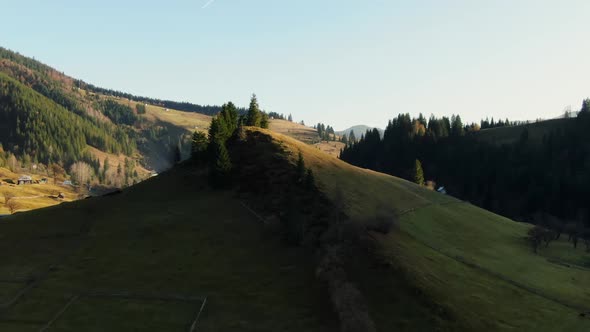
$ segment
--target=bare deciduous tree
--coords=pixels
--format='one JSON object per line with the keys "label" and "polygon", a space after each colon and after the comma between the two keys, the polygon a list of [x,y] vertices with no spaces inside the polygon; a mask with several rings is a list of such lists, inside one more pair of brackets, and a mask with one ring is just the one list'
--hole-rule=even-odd
{"label": "bare deciduous tree", "polygon": [[89,183],[91,179],[93,174],[93,170],[91,166],[84,162],[79,161],[73,164],[70,169],[71,174],[73,179],[80,185],[84,185]]}
{"label": "bare deciduous tree", "polygon": [[14,194],[13,194],[9,192],[3,192],[2,194],[4,198],[4,204],[7,205],[11,199],[15,197]]}
{"label": "bare deciduous tree", "polygon": [[19,209],[20,209],[20,204],[15,200],[12,199],[7,202],[9,203],[6,203],[7,208],[8,208],[10,213],[13,214]]}
{"label": "bare deciduous tree", "polygon": [[18,167],[18,161],[14,155],[12,154],[10,154],[7,160],[7,165],[9,169],[13,172],[17,171]]}
{"label": "bare deciduous tree", "polygon": [[48,168],[48,174],[49,176],[53,176],[54,180],[54,185],[55,183],[56,185],[57,181],[62,181],[65,177],[65,170],[58,164],[52,163]]}

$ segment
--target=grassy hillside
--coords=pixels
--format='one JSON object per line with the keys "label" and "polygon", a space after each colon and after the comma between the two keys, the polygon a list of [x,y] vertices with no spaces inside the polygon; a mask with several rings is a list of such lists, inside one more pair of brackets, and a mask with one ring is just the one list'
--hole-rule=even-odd
{"label": "grassy hillside", "polygon": [[[524,239],[530,225],[512,221],[453,198],[424,189],[404,180],[352,166],[283,135],[271,134],[294,152],[300,150],[304,152],[306,163],[312,167],[323,190],[334,200],[344,200],[347,213],[355,220],[362,222],[381,216],[397,217],[398,228],[388,235],[375,234],[384,258],[394,266],[401,267],[412,281],[438,304],[449,311],[448,315],[457,329],[478,330],[528,330],[551,331],[566,329],[580,331],[590,329],[590,320],[579,317],[579,313],[590,311],[590,255],[582,250],[575,250],[564,242],[557,243],[535,255]],[[371,313],[378,317],[387,315],[387,300],[372,302]]]}
{"label": "grassy hillside", "polygon": [[169,123],[177,127],[182,128],[189,132],[192,132],[196,130],[203,131],[203,132],[208,130],[212,117],[207,115],[174,110],[151,105],[147,105],[146,108],[147,113],[145,117],[155,123],[160,122]]}
{"label": "grassy hillside", "polygon": [[[185,165],[129,189],[118,195],[86,200],[8,217],[0,221],[0,304],[0,325],[3,331],[35,330],[51,322],[51,330],[63,331],[88,330],[187,330],[207,296],[207,302],[198,322],[199,330],[238,331],[326,331],[338,329],[328,302],[325,287],[314,278],[313,260],[305,250],[286,246],[264,227],[258,214],[246,207],[234,193],[208,190],[203,174]],[[424,189],[404,180],[352,166],[292,138],[266,130],[257,130],[281,148],[282,154],[263,157],[264,151],[249,154],[267,160],[287,157],[293,164],[299,151],[303,153],[306,165],[313,169],[319,188],[334,202],[342,201],[346,214],[355,222],[365,224],[376,218],[396,218],[395,228],[388,234],[371,233],[381,263],[376,265],[364,259],[356,262],[350,276],[363,293],[378,330],[453,330],[584,331],[590,329],[590,320],[578,315],[590,310],[590,256],[581,249],[575,251],[564,242],[557,243],[535,255],[523,239],[530,225],[514,222],[455,199]]]}
{"label": "grassy hillside", "polygon": [[273,236],[265,232],[261,221],[230,192],[213,192],[205,188],[206,179],[186,168],[177,168],[173,171],[146,181],[118,195],[75,202],[5,218],[0,224],[0,330],[5,331],[37,330],[51,322],[51,331],[187,331],[197,317],[205,299],[206,303],[198,321],[198,331],[335,331],[335,321],[322,288],[314,278],[313,266],[302,250],[285,247]]}

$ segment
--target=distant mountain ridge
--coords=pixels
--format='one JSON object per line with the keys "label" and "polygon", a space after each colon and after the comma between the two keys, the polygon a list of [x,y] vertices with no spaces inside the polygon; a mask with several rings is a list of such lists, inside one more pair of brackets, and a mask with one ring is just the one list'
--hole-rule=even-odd
{"label": "distant mountain ridge", "polygon": [[337,135],[341,136],[345,134],[350,137],[350,132],[353,131],[356,138],[359,138],[366,133],[367,130],[371,130],[375,128],[379,131],[380,135],[383,136],[384,130],[380,128],[374,127],[370,127],[366,125],[356,125],[351,127],[344,130],[339,131],[335,131]]}

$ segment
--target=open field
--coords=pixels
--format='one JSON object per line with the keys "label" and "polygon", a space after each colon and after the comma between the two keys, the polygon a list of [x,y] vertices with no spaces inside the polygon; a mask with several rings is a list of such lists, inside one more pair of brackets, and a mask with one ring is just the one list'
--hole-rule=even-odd
{"label": "open field", "polygon": [[145,117],[156,123],[159,122],[164,122],[169,123],[175,126],[183,128],[190,132],[197,130],[205,132],[209,128],[212,117],[207,115],[197,113],[180,111],[169,109],[163,108],[159,106],[147,105]]}
{"label": "open field", "polygon": [[[75,192],[75,188],[71,186],[64,186],[54,183],[53,179],[46,176],[32,174],[32,179],[37,180],[44,178],[49,178],[48,183],[44,184],[16,185],[16,180],[22,175],[26,173],[14,173],[5,168],[0,168],[0,214],[9,214],[9,209],[5,206],[4,195],[6,192],[15,196],[12,199],[18,203],[18,212],[26,211],[50,206],[77,199],[78,194]],[[60,200],[55,197],[60,193],[65,193],[65,200]],[[11,180],[15,184],[9,183]]]}
{"label": "open field", "polygon": [[135,109],[137,104],[143,104],[146,108],[146,113],[143,117],[154,124],[163,123],[167,123],[180,128],[184,128],[187,132],[192,132],[196,130],[207,131],[211,121],[211,116],[193,112],[180,111],[160,106],[147,104],[128,100],[128,99],[109,96],[103,96],[103,98],[109,98],[115,100],[119,103]]}
{"label": "open field", "polygon": [[[313,266],[301,249],[284,247],[276,237],[265,232],[259,220],[238,201],[231,192],[212,192],[187,169],[181,167],[143,182],[117,195],[79,201],[5,218],[0,223],[0,279],[12,280],[12,283],[0,283],[0,295],[5,307],[0,307],[0,330],[5,331],[39,330],[58,315],[48,331],[189,331],[206,296],[208,301],[197,324],[199,331],[335,331],[337,326],[323,289],[315,279]],[[16,299],[18,291],[33,285]],[[63,309],[77,295],[77,299]]]}
{"label": "open field", "polygon": [[285,120],[275,119],[269,120],[269,129],[278,133],[288,136],[292,137],[300,141],[308,144],[312,144],[316,143],[319,139],[318,135],[316,130],[311,127],[304,126],[298,123]]}
{"label": "open field", "polygon": [[[562,240],[552,244],[535,255],[524,239],[530,225],[512,221],[453,198],[433,192],[401,179],[352,166],[288,137],[267,132],[290,151],[294,160],[299,150],[304,153],[306,164],[313,169],[321,188],[331,199],[344,200],[347,212],[352,219],[360,222],[384,215],[397,218],[397,227],[388,235],[375,235],[382,249],[382,255],[395,266],[401,267],[416,284],[438,304],[445,308],[456,324],[452,329],[465,330],[489,330],[552,331],[561,330],[584,331],[590,329],[590,319],[580,318],[579,313],[590,311],[590,255],[582,250],[576,250]],[[370,310],[377,316],[386,315],[387,302],[374,303]],[[575,262],[583,267],[567,265]]]}
{"label": "open field", "polygon": [[298,123],[278,119],[270,120],[269,129],[273,131],[296,139],[307,144],[313,145],[315,147],[319,150],[336,157],[340,155],[340,150],[344,148],[344,144],[340,142],[333,142],[319,141],[319,137],[317,131],[313,128],[302,125]]}

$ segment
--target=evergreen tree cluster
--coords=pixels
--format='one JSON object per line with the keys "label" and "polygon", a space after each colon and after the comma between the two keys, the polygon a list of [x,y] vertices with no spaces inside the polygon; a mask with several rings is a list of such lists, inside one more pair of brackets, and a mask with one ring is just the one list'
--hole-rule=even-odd
{"label": "evergreen tree cluster", "polygon": [[250,126],[265,128],[269,128],[269,115],[260,109],[256,95],[254,94],[251,99],[251,101],[245,119],[245,125]]}
{"label": "evergreen tree cluster", "polygon": [[355,134],[353,130],[351,130],[348,136],[345,134],[342,136],[341,141],[347,145],[357,143],[358,141]]}
{"label": "evergreen tree cluster", "polygon": [[588,98],[584,100],[581,108],[579,113],[578,114],[578,118],[585,121],[586,120],[589,118],[590,118],[590,98]]}
{"label": "evergreen tree cluster", "polygon": [[46,73],[50,73],[55,71],[54,69],[38,61],[31,58],[26,57],[16,52],[14,52],[0,46],[0,59],[5,59],[9,60],[9,61],[30,69],[36,72]]}
{"label": "evergreen tree cluster", "polygon": [[92,122],[103,130],[125,143],[129,138],[122,138],[130,134],[123,129],[111,124],[103,122],[89,114],[88,110],[91,105],[85,105],[70,89],[69,83],[70,79],[52,68],[32,59],[23,56],[5,49],[0,48],[0,59],[11,60],[9,61],[0,61],[0,72],[4,72],[10,77],[39,93],[67,110]]}
{"label": "evergreen tree cluster", "polygon": [[485,120],[481,120],[480,124],[480,128],[482,129],[486,129],[504,127],[516,126],[521,125],[528,124],[528,122],[524,121],[511,121],[508,119],[495,121],[493,117],[491,119],[487,118]]}
{"label": "evergreen tree cluster", "polygon": [[[139,118],[132,108],[126,105],[121,104],[111,99],[107,99],[100,102],[96,108],[101,110],[103,114],[107,116],[113,123],[120,125],[122,124],[131,126],[135,125]],[[143,110],[145,113],[145,105]]]}
{"label": "evergreen tree cluster", "polygon": [[336,135],[334,130],[332,126],[326,125],[322,123],[318,123],[318,124],[314,126],[321,140],[330,141],[336,141]]}
{"label": "evergreen tree cluster", "polygon": [[18,155],[26,154],[37,161],[47,164],[52,162],[69,163],[82,159],[87,145],[91,145],[107,152],[118,153],[131,153],[135,147],[133,141],[120,131],[110,132],[107,126],[102,127],[85,118],[80,117],[68,111],[61,106],[44,97],[4,74],[0,72],[0,140],[5,148]]}
{"label": "evergreen tree cluster", "polygon": [[146,108],[145,104],[137,103],[136,106],[136,113],[139,114],[146,114]]}
{"label": "evergreen tree cluster", "polygon": [[226,146],[227,142],[237,129],[239,124],[239,116],[237,109],[232,102],[223,105],[220,112],[212,120],[209,132],[209,144],[207,149],[209,152],[208,160],[209,164],[210,179],[213,186],[222,187],[229,185],[229,180],[232,167],[230,156]]}
{"label": "evergreen tree cluster", "polygon": [[199,163],[204,162],[207,158],[207,149],[209,142],[208,138],[206,134],[198,131],[195,131],[192,136],[191,143],[191,158],[195,161]]}
{"label": "evergreen tree cluster", "polygon": [[341,153],[341,159],[355,165],[402,177],[421,184],[427,179],[436,181],[439,185],[443,185],[450,194],[497,213],[518,220],[536,222],[535,215],[550,215],[559,220],[562,226],[567,223],[589,224],[590,211],[587,202],[590,192],[590,122],[590,116],[584,116],[590,109],[590,101],[585,101],[577,119],[562,119],[563,126],[552,127],[539,139],[532,141],[527,126],[523,126],[519,137],[511,143],[495,144],[478,139],[477,135],[465,134],[472,126],[464,126],[458,116],[439,119],[432,117],[427,122],[421,117],[412,120],[408,115],[400,115],[389,123],[381,140],[377,131],[369,131],[356,143],[349,144]]}
{"label": "evergreen tree cluster", "polygon": [[287,117],[283,114],[282,113],[280,114],[276,112],[269,112],[268,114],[269,118],[275,119],[286,120],[287,120]]}
{"label": "evergreen tree cluster", "polygon": [[[245,115],[240,115],[235,105],[231,101],[223,105],[220,112],[213,118],[209,129],[207,150],[211,183],[217,187],[225,187],[229,184],[232,165],[229,153],[227,149],[227,143],[230,138],[243,129],[243,125],[265,128],[268,128],[268,114],[260,110],[256,95],[253,94],[248,111]],[[192,148],[194,157],[197,158],[202,151],[204,142],[203,137],[196,132],[193,136]]]}

